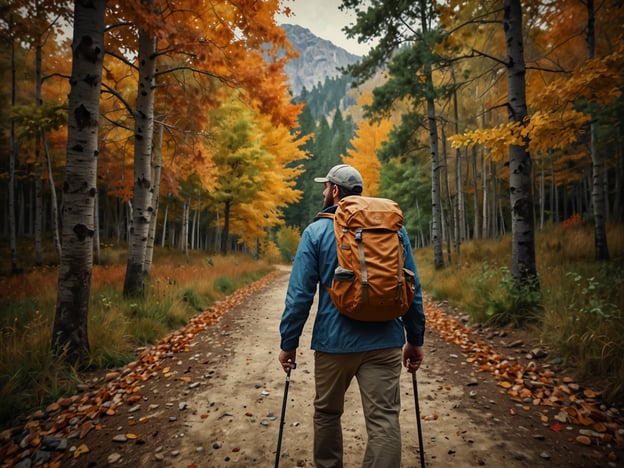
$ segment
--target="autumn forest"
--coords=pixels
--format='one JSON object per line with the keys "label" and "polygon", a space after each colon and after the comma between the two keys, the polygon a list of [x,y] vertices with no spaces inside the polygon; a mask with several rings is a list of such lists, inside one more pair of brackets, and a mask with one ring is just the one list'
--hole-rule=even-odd
{"label": "autumn forest", "polygon": [[[87,326],[93,266],[100,263],[102,245],[121,245],[126,252],[122,288],[124,298],[143,298],[157,248],[172,248],[187,257],[198,251],[223,256],[240,252],[258,258],[291,259],[301,232],[320,207],[320,192],[311,180],[342,161],[356,166],[365,178],[365,195],[391,197],[400,203],[414,247],[423,251],[434,271],[442,271],[460,260],[464,243],[509,237],[511,291],[528,296],[541,290],[535,242],[538,234],[553,225],[588,226],[593,238],[592,263],[615,265],[621,282],[622,245],[610,245],[610,229],[624,222],[624,7],[616,0],[395,1],[341,0],[341,8],[357,12],[357,20],[343,29],[347,35],[376,45],[358,62],[344,68],[341,75],[293,97],[283,66],[297,55],[275,17],[289,13],[289,0],[182,0],[92,1],[4,0],[0,2],[1,71],[0,112],[0,234],[5,255],[3,274],[16,276],[34,267],[58,266],[58,282],[52,334],[54,347],[72,362],[88,362]],[[621,327],[621,312],[611,314]],[[624,377],[624,363],[616,370]]]}

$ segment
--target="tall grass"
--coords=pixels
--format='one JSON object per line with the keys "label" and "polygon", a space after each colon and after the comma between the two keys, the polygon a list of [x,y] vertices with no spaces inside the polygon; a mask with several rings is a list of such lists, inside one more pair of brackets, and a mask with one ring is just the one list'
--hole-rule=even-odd
{"label": "tall grass", "polygon": [[[135,359],[135,350],[139,347],[151,344],[187,323],[192,316],[204,310],[234,291],[260,278],[273,269],[267,262],[242,255],[219,256],[211,257],[205,254],[194,254],[190,259],[166,250],[157,250],[151,276],[146,283],[145,297],[141,299],[125,299],[122,293],[125,271],[122,249],[109,247],[105,251],[106,258],[117,263],[101,266],[94,265],[90,298],[88,329],[90,349],[90,366],[95,369],[120,366]],[[50,347],[55,310],[58,273],[56,268],[42,268],[19,275],[0,277],[0,402],[0,427],[11,424],[19,415],[48,403],[65,393],[72,392],[80,380],[74,370],[65,366],[61,357],[52,355]]]}
{"label": "tall grass", "polygon": [[529,333],[549,346],[554,353],[553,362],[572,367],[577,371],[579,378],[599,386],[610,399],[624,399],[624,292],[624,225],[609,226],[607,234],[611,260],[607,262],[594,262],[594,240],[593,227],[575,223],[548,227],[536,235],[536,256],[540,290],[539,296],[529,289],[518,292],[514,287],[510,272],[511,258],[511,239],[509,235],[499,240],[469,241],[462,245],[459,257],[453,258],[452,264],[441,270],[434,270],[432,262],[433,254],[430,249],[418,249],[415,254],[423,287],[435,300],[446,300],[469,313],[474,323],[499,324],[512,323],[526,328]]}

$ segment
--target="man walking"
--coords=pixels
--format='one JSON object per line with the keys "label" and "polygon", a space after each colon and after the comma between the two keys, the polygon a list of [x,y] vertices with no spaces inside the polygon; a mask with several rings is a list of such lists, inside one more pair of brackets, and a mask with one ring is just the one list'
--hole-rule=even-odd
{"label": "man walking", "polygon": [[[330,287],[337,262],[336,245],[332,219],[317,217],[304,231],[295,258],[286,296],[285,306],[280,325],[281,340],[280,363],[285,371],[295,362],[300,337],[318,287],[319,295],[318,309],[313,327],[311,347],[314,351],[315,398],[314,403],[314,458],[317,468],[342,467],[343,449],[341,420],[345,394],[353,378],[357,379],[360,391],[368,438],[362,467],[399,468],[401,460],[401,438],[399,422],[400,406],[400,375],[402,362],[409,372],[416,372],[423,360],[423,344],[425,324],[421,287],[407,234],[402,227],[405,267],[416,274],[415,297],[407,313],[401,318],[384,322],[363,322],[346,317],[335,308],[326,289]],[[362,195],[363,179],[353,166],[342,164],[333,167],[325,177],[318,177],[313,180],[325,184],[323,212],[334,213],[341,197]]]}

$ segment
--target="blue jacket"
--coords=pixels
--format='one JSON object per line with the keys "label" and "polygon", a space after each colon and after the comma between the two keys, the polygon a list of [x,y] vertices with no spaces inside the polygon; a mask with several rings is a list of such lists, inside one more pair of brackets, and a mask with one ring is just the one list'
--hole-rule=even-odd
{"label": "blue jacket", "polygon": [[[316,218],[304,231],[298,247],[289,281],[280,327],[282,351],[292,351],[299,347],[299,340],[318,288],[319,300],[312,335],[311,349],[329,353],[348,353],[400,347],[404,345],[406,336],[409,343],[418,346],[423,345],[425,322],[421,286],[407,233],[402,227],[405,252],[405,267],[416,273],[416,292],[414,300],[406,315],[400,318],[386,322],[367,322],[354,320],[341,314],[334,306],[324,286],[330,287],[337,262],[336,246],[332,219],[324,218]],[[336,205],[323,210],[327,212],[335,212]]]}

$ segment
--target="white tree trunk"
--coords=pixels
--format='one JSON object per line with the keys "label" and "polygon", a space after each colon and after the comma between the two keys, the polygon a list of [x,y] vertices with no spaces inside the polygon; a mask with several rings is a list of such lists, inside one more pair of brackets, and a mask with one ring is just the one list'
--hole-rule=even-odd
{"label": "white tree trunk", "polygon": [[48,148],[45,132],[42,131],[42,139],[44,151],[44,157],[45,157],[50,188],[51,202],[51,214],[52,226],[54,242],[58,257],[61,258],[62,250],[59,232],[58,213],[58,204],[52,168],[51,157]]}
{"label": "white tree trunk", "polygon": [[[592,188],[591,193],[594,218],[595,260],[608,260],[609,256],[606,229],[607,210],[606,193],[604,186],[605,169],[603,160],[598,148],[597,119],[599,114],[597,113],[593,117],[590,124],[590,146],[592,161]],[[594,4],[593,0],[587,0],[586,2],[588,17],[587,35],[588,53],[588,59],[593,59],[595,55],[595,29],[594,25],[595,21]]]}
{"label": "white tree trunk", "polygon": [[[152,163],[152,179],[154,185],[152,203],[152,213],[150,221],[144,266],[144,275],[150,275],[153,258],[154,247],[158,216],[160,192],[160,181],[162,165],[162,146],[164,129],[162,125],[159,125],[158,138],[157,143],[154,148]],[[165,223],[166,226],[166,218]]]}
{"label": "white tree trunk", "polygon": [[64,202],[62,230],[63,248],[59,271],[57,304],[53,333],[53,347],[57,353],[65,352],[69,362],[83,363],[87,360],[89,353],[87,326],[93,255],[94,214],[97,174],[99,103],[104,47],[104,23],[106,0],[76,0],[74,10],[73,56],[72,60],[71,89],[69,96],[67,159],[63,190]]}
{"label": "white tree trunk", "polygon": [[124,297],[141,297],[144,293],[144,267],[147,248],[148,235],[153,208],[152,204],[153,188],[151,160],[153,140],[156,57],[156,39],[151,37],[148,31],[141,29],[139,33],[139,75],[137,99],[137,109],[135,113],[134,179],[133,194],[133,209],[132,224],[129,235],[127,266],[124,285]]}
{"label": "white tree trunk", "polygon": [[[510,196],[512,217],[512,273],[517,285],[537,286],[537,275],[535,257],[534,234],[534,211],[531,179],[532,163],[526,145],[509,145]],[[525,65],[523,51],[523,44],[522,11],[520,0],[504,0],[504,28],[507,47],[508,113],[509,121],[523,123],[527,113],[525,85]]]}

